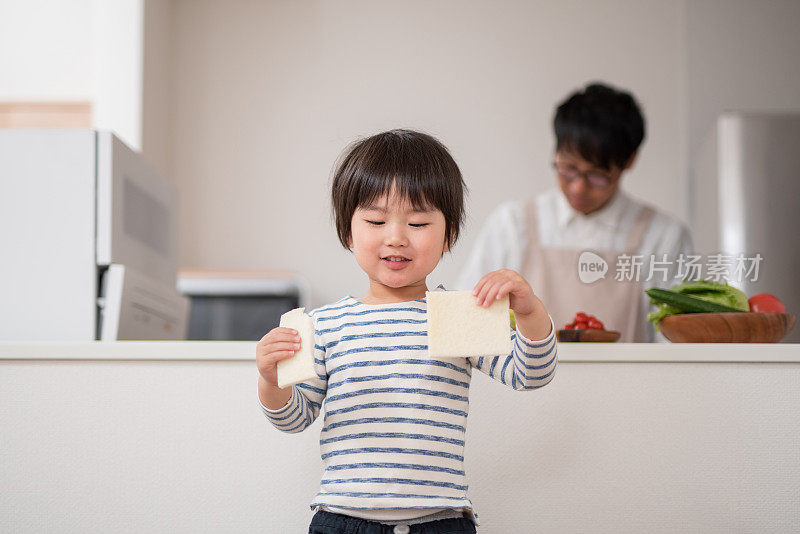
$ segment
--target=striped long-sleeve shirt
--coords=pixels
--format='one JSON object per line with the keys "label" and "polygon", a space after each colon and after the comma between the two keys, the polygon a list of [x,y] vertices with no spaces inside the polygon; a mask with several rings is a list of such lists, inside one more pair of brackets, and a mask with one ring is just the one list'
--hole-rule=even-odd
{"label": "striped long-sleeve shirt", "polygon": [[514,390],[534,390],[551,381],[558,361],[554,329],[546,340],[532,341],[511,330],[512,354],[502,356],[455,359],[431,359],[427,354],[426,299],[409,302],[369,305],[348,297],[310,312],[315,326],[315,362],[318,378],[293,386],[291,399],[281,410],[262,409],[275,428],[288,433],[300,432],[315,420],[325,402],[324,424],[319,438],[324,469],[320,489],[310,505],[378,520],[382,518],[409,518],[445,509],[462,509],[471,514],[475,514],[467,494],[464,454],[470,380],[475,368]]}

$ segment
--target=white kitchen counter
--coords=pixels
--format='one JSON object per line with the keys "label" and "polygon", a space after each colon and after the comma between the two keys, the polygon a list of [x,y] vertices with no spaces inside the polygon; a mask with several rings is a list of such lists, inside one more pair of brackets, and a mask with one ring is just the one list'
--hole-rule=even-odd
{"label": "white kitchen counter", "polygon": [[[255,342],[171,341],[158,342],[126,341],[119,342],[0,342],[0,360],[155,360],[246,361],[255,359]],[[796,362],[800,362],[800,344],[665,344],[603,343],[559,343],[559,362]]]}
{"label": "white kitchen counter", "polygon": [[[465,458],[470,496],[481,518],[481,534],[517,532],[780,533],[800,530],[800,344],[730,345],[561,343],[559,349],[560,362],[553,381],[539,391],[519,392],[475,372],[471,384]],[[261,412],[257,398],[254,342],[165,342],[53,343],[0,343],[0,532],[157,532],[194,533],[305,532],[311,515],[308,505],[318,488],[321,470],[319,438],[323,415],[301,434],[284,434],[270,425]]]}

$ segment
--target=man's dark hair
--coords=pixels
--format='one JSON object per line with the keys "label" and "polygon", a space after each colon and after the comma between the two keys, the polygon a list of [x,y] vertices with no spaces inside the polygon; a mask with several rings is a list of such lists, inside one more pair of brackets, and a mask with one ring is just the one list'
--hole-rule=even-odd
{"label": "man's dark hair", "polygon": [[556,152],[563,149],[574,152],[598,167],[608,170],[613,166],[624,168],[630,158],[636,151],[645,137],[645,127],[644,118],[638,104],[631,94],[600,83],[594,83],[572,94],[558,106],[554,119],[554,127],[556,138]]}
{"label": "man's dark hair", "polygon": [[347,249],[352,234],[351,223],[353,214],[357,208],[370,206],[379,198],[390,193],[393,186],[399,196],[409,200],[413,208],[422,210],[434,208],[442,212],[446,221],[445,240],[452,246],[457,238],[465,217],[464,202],[465,185],[459,168],[445,146],[430,135],[410,130],[398,129],[380,133],[354,143],[344,151],[334,171],[332,187],[332,208],[338,236],[343,246]]}

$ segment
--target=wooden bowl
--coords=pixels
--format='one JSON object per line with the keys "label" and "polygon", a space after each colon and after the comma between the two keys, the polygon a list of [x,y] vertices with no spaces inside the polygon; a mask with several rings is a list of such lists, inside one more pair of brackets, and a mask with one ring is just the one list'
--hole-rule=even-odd
{"label": "wooden bowl", "polygon": [[787,335],[794,325],[795,319],[794,314],[740,312],[736,313],[704,313],[680,314],[668,316],[659,322],[659,330],[669,341],[677,343],[768,343],[777,342]]}
{"label": "wooden bowl", "polygon": [[557,332],[557,338],[559,342],[616,342],[620,337],[620,332],[595,329],[559,329]]}

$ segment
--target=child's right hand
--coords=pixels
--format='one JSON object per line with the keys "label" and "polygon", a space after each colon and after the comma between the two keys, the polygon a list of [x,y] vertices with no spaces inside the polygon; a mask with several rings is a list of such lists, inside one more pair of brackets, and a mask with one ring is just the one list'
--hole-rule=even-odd
{"label": "child's right hand", "polygon": [[278,387],[277,372],[277,362],[294,356],[295,352],[300,349],[301,339],[298,332],[293,329],[282,327],[276,327],[266,334],[257,344],[256,351],[258,371],[262,378],[271,386]]}

